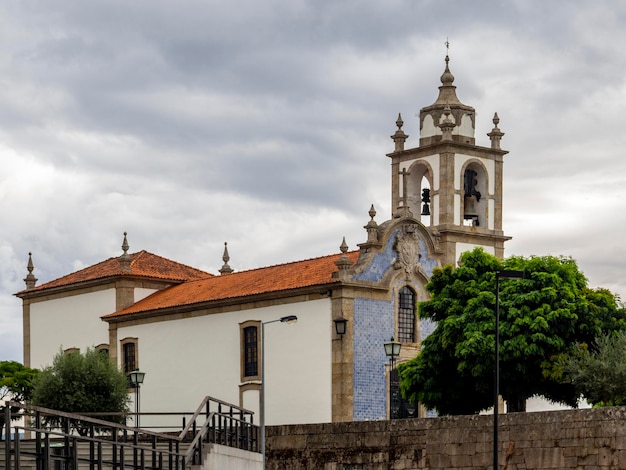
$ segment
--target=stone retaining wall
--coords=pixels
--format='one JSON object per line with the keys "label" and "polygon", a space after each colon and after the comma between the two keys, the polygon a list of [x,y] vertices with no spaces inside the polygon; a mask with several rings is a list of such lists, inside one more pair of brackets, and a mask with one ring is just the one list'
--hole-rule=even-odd
{"label": "stone retaining wall", "polygon": [[[435,418],[304,425],[275,426],[267,428],[267,468],[273,470],[370,470],[443,469],[450,470],[491,469],[493,458],[493,416],[475,415]],[[597,409],[526,413],[516,413],[501,415],[499,420],[500,468],[508,470],[529,470],[558,469],[563,470],[626,469],[626,407],[609,407]]]}

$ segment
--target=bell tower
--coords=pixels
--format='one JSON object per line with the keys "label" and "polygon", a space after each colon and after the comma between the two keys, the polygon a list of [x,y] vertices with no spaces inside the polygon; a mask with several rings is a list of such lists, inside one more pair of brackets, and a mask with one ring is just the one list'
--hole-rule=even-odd
{"label": "bell tower", "polygon": [[393,218],[414,217],[428,227],[444,254],[444,262],[455,264],[462,252],[481,246],[488,252],[502,258],[504,254],[504,241],[511,239],[502,233],[502,190],[503,158],[508,152],[500,148],[500,140],[504,134],[498,127],[499,119],[497,113],[493,117],[493,130],[487,134],[491,142],[490,148],[476,145],[475,136],[476,113],[473,107],[461,103],[456,94],[454,79],[449,67],[449,58],[446,54],[444,72],[441,76],[438,99],[431,105],[421,108],[419,116],[419,147],[404,149],[407,137],[402,128],[404,124],[400,115],[396,121],[397,131],[391,136],[395,144],[394,152],[388,154],[392,161],[392,206],[395,210]]}

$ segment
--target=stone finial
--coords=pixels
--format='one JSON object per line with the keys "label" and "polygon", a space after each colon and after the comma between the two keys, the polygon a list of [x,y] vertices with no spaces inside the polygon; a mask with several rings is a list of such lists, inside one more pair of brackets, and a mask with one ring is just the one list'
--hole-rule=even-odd
{"label": "stone finial", "polygon": [[35,287],[38,279],[34,276],[33,272],[34,268],[34,265],[32,261],[32,254],[30,251],[28,255],[29,256],[27,266],[28,273],[25,278],[24,280],[27,289],[31,289]]}
{"label": "stone finial", "polygon": [[342,253],[341,257],[335,261],[335,263],[339,270],[339,278],[343,278],[347,277],[347,270],[351,267],[352,263],[349,259],[346,254],[348,251],[348,247],[344,235],[342,242],[340,246],[340,250]]}
{"label": "stone finial", "polygon": [[391,137],[395,144],[395,149],[393,150],[397,152],[399,151],[403,151],[404,149],[405,142],[409,136],[402,131],[402,127],[404,123],[402,119],[400,112],[396,121],[397,129],[395,133]]}
{"label": "stone finial", "polygon": [[127,238],[127,232],[124,232],[124,236],[122,246],[123,254],[119,258],[120,267],[121,271],[127,272],[131,272],[131,263],[132,259],[128,251],[130,247],[129,246]]}
{"label": "stone finial", "polygon": [[494,127],[491,132],[487,134],[491,141],[491,149],[501,149],[500,143],[501,139],[505,134],[501,131],[498,126],[499,122],[499,117],[496,111],[492,120]]}
{"label": "stone finial", "polygon": [[364,227],[366,229],[368,236],[367,243],[374,243],[378,242],[378,225],[374,219],[375,215],[376,215],[376,211],[373,204],[372,204],[370,209],[368,213],[371,219]]}
{"label": "stone finial", "polygon": [[227,247],[227,242],[224,242],[224,250],[222,260],[223,258],[224,263],[222,267],[219,271],[221,275],[231,274],[234,270],[229,266],[228,262],[230,259],[229,253]]}
{"label": "stone finial", "polygon": [[340,250],[344,255],[348,252],[349,248],[347,244],[344,236],[342,240],[342,242],[340,246]]}
{"label": "stone finial", "polygon": [[456,94],[456,86],[453,85],[455,78],[451,72],[449,66],[450,57],[446,54],[445,61],[445,69],[443,73],[440,78],[442,84],[439,88],[440,92],[438,97],[435,103],[440,105],[446,103],[450,103],[456,105],[462,104],[459,100]]}
{"label": "stone finial", "polygon": [[445,117],[439,125],[442,132],[442,141],[452,141],[452,132],[457,125],[450,119],[451,111],[450,105],[446,103],[443,113]]}

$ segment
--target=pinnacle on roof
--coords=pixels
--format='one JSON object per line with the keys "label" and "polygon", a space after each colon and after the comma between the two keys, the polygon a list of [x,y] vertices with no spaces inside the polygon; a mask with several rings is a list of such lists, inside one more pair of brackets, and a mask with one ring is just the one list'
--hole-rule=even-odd
{"label": "pinnacle on roof", "polygon": [[445,60],[445,69],[443,73],[440,78],[442,84],[439,88],[440,92],[435,104],[444,104],[448,103],[457,104],[462,104],[456,95],[456,86],[452,85],[455,79],[449,68],[449,57],[450,56],[446,55]]}
{"label": "pinnacle on roof", "polygon": [[463,104],[456,95],[456,86],[453,85],[455,78],[450,69],[449,64],[450,58],[446,54],[444,71],[440,78],[441,84],[438,97],[434,103],[420,110],[420,146],[440,142],[443,138],[441,126],[445,111],[451,111],[447,116],[446,129],[455,141],[475,145],[474,133],[475,127],[475,111],[473,107]]}
{"label": "pinnacle on roof", "polygon": [[224,250],[222,259],[224,263],[222,267],[219,271],[221,275],[229,274],[233,272],[234,270],[229,266],[228,262],[230,259],[229,253],[227,247],[227,242],[224,242]]}
{"label": "pinnacle on roof", "polygon": [[501,149],[500,144],[501,139],[504,134],[498,127],[499,121],[499,117],[496,111],[492,120],[494,127],[488,135],[491,141],[491,148],[496,149]]}
{"label": "pinnacle on roof", "polygon": [[454,122],[450,118],[451,110],[450,106],[446,103],[443,113],[445,117],[439,126],[442,131],[442,140],[452,140],[452,132],[455,126]]}
{"label": "pinnacle on roof", "polygon": [[402,131],[402,127],[404,123],[402,119],[400,112],[396,121],[397,131],[390,137],[395,143],[395,151],[400,151],[404,150],[404,146],[406,141],[409,136]]}
{"label": "pinnacle on roof", "polygon": [[124,232],[124,236],[122,246],[123,254],[119,257],[120,269],[125,272],[131,272],[131,263],[132,259],[128,252],[130,247],[128,243],[127,236],[127,232]]}
{"label": "pinnacle on roof", "polygon": [[33,275],[34,265],[32,259],[32,254],[30,251],[28,254],[28,260],[27,267],[28,273],[25,278],[24,280],[27,289],[31,289],[35,287],[37,280],[37,278]]}
{"label": "pinnacle on roof", "polygon": [[347,244],[344,235],[342,242],[340,246],[340,250],[342,254],[340,258],[335,261],[335,265],[338,267],[339,271],[340,278],[352,265],[352,260],[351,262],[346,253],[347,253],[349,248]]}
{"label": "pinnacle on roof", "polygon": [[370,217],[370,221],[363,227],[366,229],[368,236],[367,243],[374,243],[378,242],[378,225],[374,218],[375,218],[376,214],[377,213],[373,204],[372,204],[368,214]]}

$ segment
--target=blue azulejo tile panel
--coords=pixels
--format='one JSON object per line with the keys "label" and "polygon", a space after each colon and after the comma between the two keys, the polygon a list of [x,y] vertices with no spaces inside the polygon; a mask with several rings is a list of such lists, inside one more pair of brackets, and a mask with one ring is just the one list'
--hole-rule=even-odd
{"label": "blue azulejo tile panel", "polygon": [[395,230],[389,238],[382,252],[376,254],[372,259],[371,263],[364,271],[353,276],[355,280],[364,280],[368,281],[379,282],[387,271],[393,264],[397,255],[393,247],[395,246],[398,230]]}
{"label": "blue azulejo tile panel", "polygon": [[419,242],[419,252],[422,256],[419,260],[423,271],[428,278],[432,277],[433,271],[438,265],[437,260],[433,258],[428,258],[428,252],[426,243],[424,239],[420,237]]}
{"label": "blue azulejo tile panel", "polygon": [[[354,279],[367,281],[380,282],[388,270],[392,267],[396,260],[398,255],[395,249],[398,233],[403,228],[398,228],[392,232],[382,252],[376,254],[373,258],[369,266],[363,271],[353,276]],[[437,266],[437,260],[429,257],[426,242],[422,237],[414,239],[418,245],[418,249],[416,253],[417,258],[414,260],[416,265],[420,265],[423,271],[428,277],[432,276],[433,269]]]}
{"label": "blue azulejo tile panel", "polygon": [[354,420],[375,420],[386,419],[386,411],[387,403],[385,367],[387,360],[384,350],[384,342],[389,340],[393,334],[393,304],[389,301],[382,301],[360,298],[356,298],[354,304]]}
{"label": "blue azulejo tile panel", "polygon": [[436,329],[437,323],[427,318],[422,318],[424,319],[420,319],[420,341],[422,341]]}

